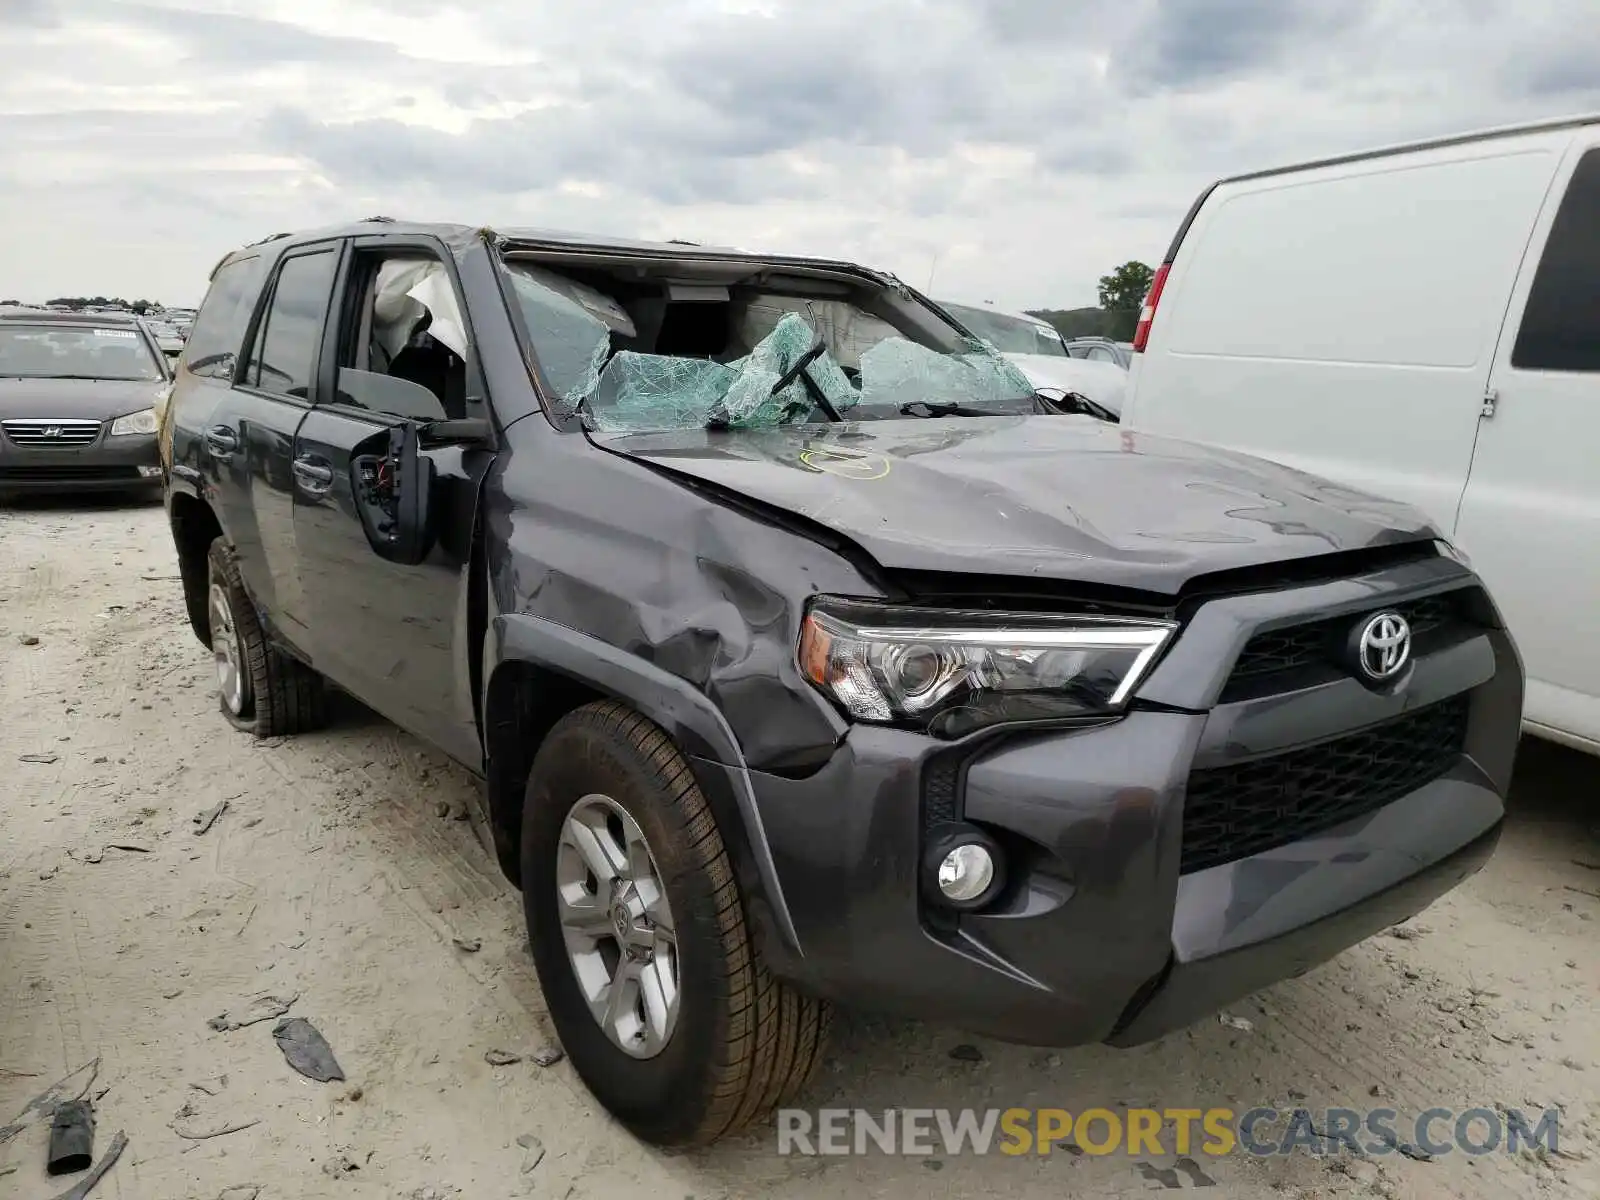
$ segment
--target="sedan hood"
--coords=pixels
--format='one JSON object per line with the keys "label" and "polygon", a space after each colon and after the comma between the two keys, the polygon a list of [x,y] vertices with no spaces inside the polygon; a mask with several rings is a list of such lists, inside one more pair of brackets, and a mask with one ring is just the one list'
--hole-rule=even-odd
{"label": "sedan hood", "polygon": [[1068,357],[1017,353],[1004,356],[1024,374],[1035,388],[1057,388],[1078,393],[1096,402],[1120,417],[1129,373],[1117,364]]}
{"label": "sedan hood", "polygon": [[1175,595],[1190,579],[1222,570],[1437,537],[1437,532],[1417,510],[1248,456],[1131,432],[1091,418],[1041,415],[882,421],[751,430],[589,435],[603,448],[792,512],[846,536],[887,568],[1083,581]]}
{"label": "sedan hood", "polygon": [[57,418],[106,420],[153,407],[159,391],[164,387],[163,381],[81,380],[0,377],[0,419]]}

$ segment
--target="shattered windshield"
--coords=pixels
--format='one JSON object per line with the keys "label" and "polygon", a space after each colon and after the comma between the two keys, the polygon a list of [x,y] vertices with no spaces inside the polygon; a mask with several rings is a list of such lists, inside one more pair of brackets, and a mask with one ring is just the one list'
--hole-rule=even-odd
{"label": "shattered windshield", "polygon": [[990,310],[946,302],[940,303],[969,329],[1003,353],[1033,354],[1057,357],[1069,357],[1059,333],[1050,327]]}
{"label": "shattered windshield", "polygon": [[[605,281],[585,282],[523,261],[504,263],[541,371],[564,413],[581,412],[587,428],[609,431],[650,431],[686,428],[760,428],[814,421],[880,419],[948,414],[983,415],[1029,411],[1034,390],[1024,375],[986,344],[966,338],[920,304],[920,319],[936,332],[907,329],[845,297],[791,295],[763,286],[656,285],[604,286]],[[946,348],[924,344],[944,338]]]}

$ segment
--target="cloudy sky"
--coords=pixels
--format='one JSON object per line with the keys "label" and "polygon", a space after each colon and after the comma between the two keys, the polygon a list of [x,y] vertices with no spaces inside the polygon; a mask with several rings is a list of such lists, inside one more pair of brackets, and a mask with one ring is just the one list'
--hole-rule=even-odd
{"label": "cloudy sky", "polygon": [[430,0],[0,0],[0,297],[103,293],[194,303],[222,252],[270,232],[376,214],[481,224],[530,224],[851,257],[890,269],[944,297],[1023,307],[1093,304],[1097,277],[1128,257],[1156,261],[1197,190],[1219,174],[1437,133],[1600,108],[1600,4],[1593,0],[647,0],[483,0],[455,7]]}

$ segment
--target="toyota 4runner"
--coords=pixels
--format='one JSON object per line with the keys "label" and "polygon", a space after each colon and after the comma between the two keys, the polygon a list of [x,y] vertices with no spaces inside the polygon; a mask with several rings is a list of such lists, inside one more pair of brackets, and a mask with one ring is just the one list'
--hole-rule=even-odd
{"label": "toyota 4runner", "polygon": [[854,265],[714,249],[376,220],[254,243],[221,261],[184,351],[161,433],[166,496],[192,629],[213,654],[224,716],[260,737],[313,728],[334,684],[482,775],[498,861],[521,893],[547,1008],[576,1070],[606,1107],[645,1140],[701,1144],[756,1120],[797,1093],[822,1052],[830,1000],[911,1015],[1029,1044],[1144,1043],[1317,962],[1422,908],[1482,865],[1497,839],[1518,736],[1523,674],[1513,643],[1470,565],[1413,510],[1255,459],[1122,431],[1073,394],[1040,393],[950,314],[892,277]]}

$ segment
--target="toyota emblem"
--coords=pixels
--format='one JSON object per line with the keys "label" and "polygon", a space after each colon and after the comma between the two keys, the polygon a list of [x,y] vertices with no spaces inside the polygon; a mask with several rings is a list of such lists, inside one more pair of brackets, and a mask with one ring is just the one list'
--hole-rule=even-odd
{"label": "toyota emblem", "polygon": [[1360,671],[1372,682],[1383,682],[1393,679],[1405,668],[1410,658],[1412,636],[1409,624],[1404,616],[1395,611],[1385,611],[1371,617],[1361,629],[1358,640],[1356,658]]}

